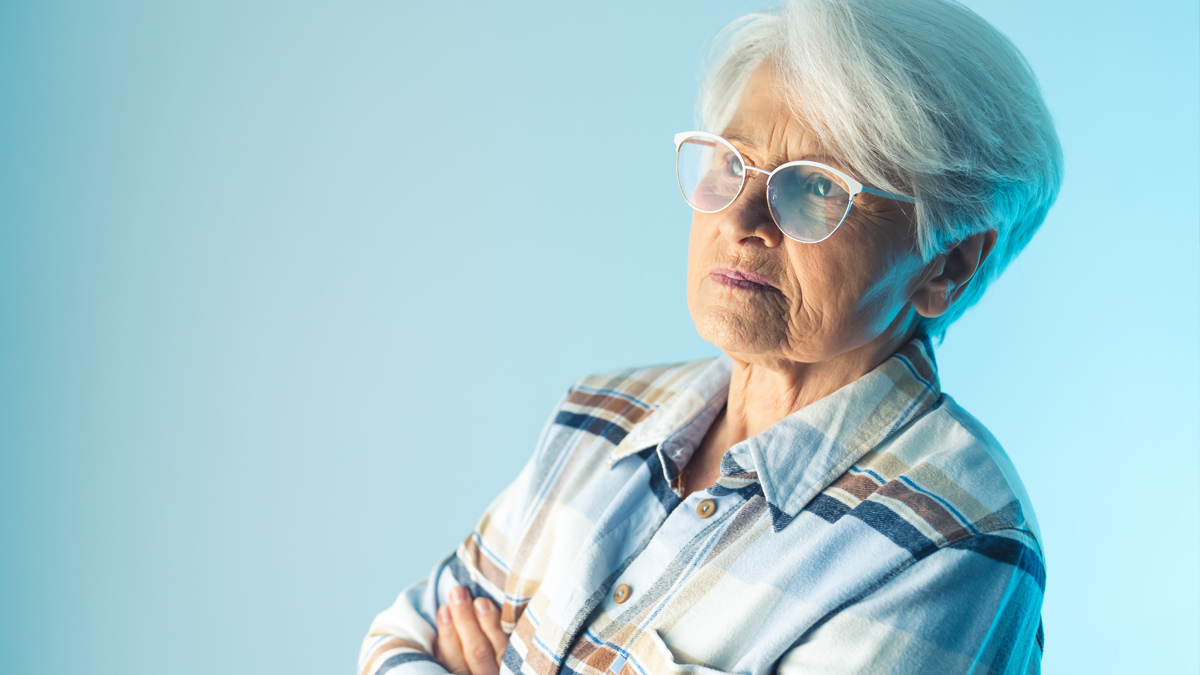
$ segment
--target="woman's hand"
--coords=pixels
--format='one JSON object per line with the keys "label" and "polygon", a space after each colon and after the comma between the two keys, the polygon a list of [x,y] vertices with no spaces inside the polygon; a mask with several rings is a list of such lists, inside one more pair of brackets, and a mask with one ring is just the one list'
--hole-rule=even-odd
{"label": "woman's hand", "polygon": [[437,615],[437,635],[434,655],[445,669],[457,675],[497,675],[509,639],[501,627],[499,610],[491,600],[481,597],[472,602],[469,591],[463,587],[455,587],[450,592],[450,604],[439,608]]}

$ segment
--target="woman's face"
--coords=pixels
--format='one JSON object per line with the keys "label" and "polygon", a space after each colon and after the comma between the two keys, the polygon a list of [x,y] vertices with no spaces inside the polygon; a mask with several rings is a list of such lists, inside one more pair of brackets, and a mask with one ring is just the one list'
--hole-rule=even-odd
{"label": "woman's face", "polygon": [[[771,217],[765,197],[766,175],[748,171],[745,189],[731,206],[717,213],[694,212],[689,244],[688,295],[689,310],[701,336],[737,359],[819,363],[872,342],[888,342],[907,337],[916,317],[909,298],[930,273],[916,248],[910,204],[860,193],[844,223],[829,238],[817,243],[802,243],[784,236]],[[722,134],[742,153],[748,163],[769,171],[786,162],[805,159],[820,161],[855,175],[854,171],[826,153],[817,139],[792,116],[784,99],[776,93],[776,80],[770,65],[764,61],[750,78],[736,113]]]}

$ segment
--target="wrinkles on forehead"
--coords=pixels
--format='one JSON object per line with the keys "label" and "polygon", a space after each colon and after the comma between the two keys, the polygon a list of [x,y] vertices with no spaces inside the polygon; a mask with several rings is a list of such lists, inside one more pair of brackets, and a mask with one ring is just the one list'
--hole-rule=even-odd
{"label": "wrinkles on forehead", "polygon": [[781,88],[783,83],[776,74],[772,63],[768,60],[759,65],[748,80],[735,113],[721,135],[730,141],[759,168],[770,169],[790,161],[806,160],[824,163],[849,173],[849,167],[821,144],[813,131],[805,126],[793,113]]}

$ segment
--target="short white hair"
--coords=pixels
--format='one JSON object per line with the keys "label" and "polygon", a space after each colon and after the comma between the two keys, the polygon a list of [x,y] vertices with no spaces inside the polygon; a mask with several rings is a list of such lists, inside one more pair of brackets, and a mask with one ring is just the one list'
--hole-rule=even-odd
{"label": "short white hair", "polygon": [[705,78],[698,103],[702,127],[720,134],[732,118],[750,74],[769,56],[783,80],[791,110],[867,185],[916,197],[917,247],[926,262],[971,235],[991,229],[998,230],[997,244],[957,302],[942,317],[921,320],[920,331],[941,339],[949,325],[971,306],[1028,242],[1043,221],[1061,186],[1063,158],[1055,128],[1034,74],[1020,52],[1005,36],[968,8],[952,0],[792,0],[776,12],[751,14],[734,21],[717,37],[717,54]]}

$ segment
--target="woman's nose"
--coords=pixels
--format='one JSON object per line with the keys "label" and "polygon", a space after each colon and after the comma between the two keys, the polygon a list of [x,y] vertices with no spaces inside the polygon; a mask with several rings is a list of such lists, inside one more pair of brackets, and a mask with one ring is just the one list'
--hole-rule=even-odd
{"label": "woman's nose", "polygon": [[769,208],[766,195],[767,175],[754,172],[747,175],[745,184],[741,192],[734,201],[723,213],[721,224],[722,233],[739,243],[750,243],[756,240],[768,248],[780,245],[784,236],[774,221]]}

